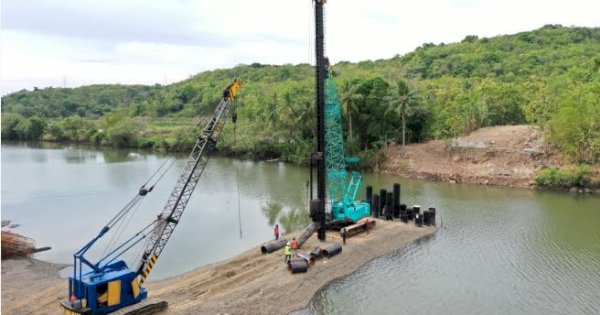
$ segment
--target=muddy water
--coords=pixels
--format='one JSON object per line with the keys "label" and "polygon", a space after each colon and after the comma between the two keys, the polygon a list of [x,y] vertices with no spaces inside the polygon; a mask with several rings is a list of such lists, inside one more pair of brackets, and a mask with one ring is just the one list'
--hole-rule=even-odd
{"label": "muddy water", "polygon": [[[399,181],[403,184],[404,202],[436,206],[440,215],[438,222],[441,227],[435,236],[371,262],[349,277],[335,282],[319,292],[306,310],[299,314],[600,314],[600,198],[592,196],[578,196],[570,194],[465,185],[454,185],[412,181]],[[369,176],[369,182],[390,186],[394,179],[386,176]]]}
{"label": "muddy water", "polygon": [[[332,283],[317,294],[304,314],[482,314],[600,314],[600,197],[504,188],[445,184],[400,179],[392,176],[365,175],[365,182],[376,187],[391,187],[395,181],[402,184],[402,203],[437,207],[439,231],[435,236],[373,261],[349,277]],[[70,263],[74,252],[92,238],[113,215],[135,194],[139,187],[169,156],[122,150],[99,150],[75,147],[41,147],[29,144],[2,144],[2,219],[21,224],[14,231],[33,237],[39,246],[52,246],[53,250],[38,254],[37,258],[55,262]],[[306,170],[283,164],[212,158],[177,228],[150,278],[161,279],[233,256],[270,238],[273,224],[279,223],[284,231],[296,230],[306,224]],[[140,206],[126,226],[112,232],[122,231],[122,239],[146,225],[160,212],[183,166],[185,156],[180,156],[170,171]],[[98,257],[111,239],[107,239],[89,254]],[[133,248],[125,258],[133,264],[141,249]]]}

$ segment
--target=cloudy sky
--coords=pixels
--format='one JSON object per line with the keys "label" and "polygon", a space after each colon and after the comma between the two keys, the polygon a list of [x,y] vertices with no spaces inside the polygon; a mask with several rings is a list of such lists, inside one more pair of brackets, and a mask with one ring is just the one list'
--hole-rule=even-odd
{"label": "cloudy sky", "polygon": [[[1,0],[0,94],[34,87],[61,86],[72,87],[98,83],[151,84],[176,82],[202,71],[258,62],[267,64],[314,63],[314,23],[312,2],[307,0]],[[547,24],[561,24],[565,26],[600,26],[600,0],[415,0],[411,1],[385,0],[329,0],[326,6],[326,53],[332,62],[386,58],[409,52],[424,43],[457,42],[467,35],[492,36],[535,29]]]}

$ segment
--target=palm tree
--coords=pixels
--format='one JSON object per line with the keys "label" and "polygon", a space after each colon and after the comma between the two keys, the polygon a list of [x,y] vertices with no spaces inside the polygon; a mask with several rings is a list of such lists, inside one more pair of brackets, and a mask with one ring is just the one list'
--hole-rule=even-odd
{"label": "palm tree", "polygon": [[364,96],[358,92],[359,84],[353,84],[349,81],[345,81],[343,85],[340,97],[341,99],[343,111],[347,115],[349,124],[347,141],[351,146],[353,143],[352,118],[352,114],[358,114],[358,104]]}
{"label": "palm tree", "polygon": [[402,130],[402,146],[406,146],[406,120],[415,114],[419,111],[420,99],[419,95],[414,91],[410,89],[406,81],[400,79],[397,83],[397,89],[393,91],[391,96],[387,98],[390,100],[388,111],[392,111],[401,117]]}

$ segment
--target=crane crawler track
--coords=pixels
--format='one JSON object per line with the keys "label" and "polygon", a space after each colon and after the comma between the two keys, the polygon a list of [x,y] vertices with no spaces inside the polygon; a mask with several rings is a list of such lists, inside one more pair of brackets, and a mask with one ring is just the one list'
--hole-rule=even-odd
{"label": "crane crawler track", "polygon": [[168,304],[165,300],[159,299],[153,298],[155,299],[148,299],[143,301],[120,309],[114,312],[110,313],[110,315],[147,315],[154,314],[164,310],[168,308]]}

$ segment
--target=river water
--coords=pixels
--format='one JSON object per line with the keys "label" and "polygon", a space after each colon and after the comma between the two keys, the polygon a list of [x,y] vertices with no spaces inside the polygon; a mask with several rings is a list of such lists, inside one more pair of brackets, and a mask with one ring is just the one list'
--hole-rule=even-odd
{"label": "river water", "polygon": [[[365,185],[390,189],[394,181],[402,184],[402,202],[437,208],[439,232],[432,237],[419,241],[391,254],[374,260],[350,276],[333,282],[318,293],[303,314],[600,314],[600,197],[507,188],[449,184],[412,180],[381,174],[365,174]],[[84,147],[4,143],[2,147],[2,219],[20,225],[11,230],[35,239],[37,246],[52,246],[52,250],[36,254],[36,258],[59,263],[70,263],[74,252],[94,237],[162,163],[174,156],[128,150],[92,149]],[[151,275],[151,279],[162,279],[231,257],[271,238],[273,225],[279,223],[284,232],[296,230],[307,224],[306,205],[306,169],[279,163],[245,161],[212,157],[183,216]],[[175,164],[122,228],[115,227],[110,234],[121,235],[121,241],[152,221],[161,210],[184,165],[185,156],[177,156]],[[92,258],[100,256],[110,241],[120,243],[107,234],[88,255]],[[128,252],[123,256],[131,264],[137,260],[141,247]]]}

